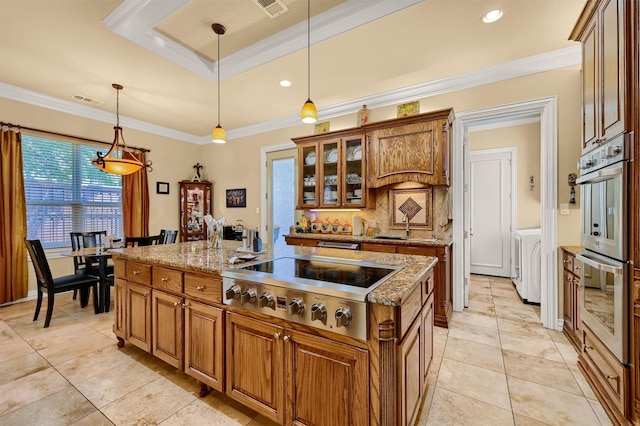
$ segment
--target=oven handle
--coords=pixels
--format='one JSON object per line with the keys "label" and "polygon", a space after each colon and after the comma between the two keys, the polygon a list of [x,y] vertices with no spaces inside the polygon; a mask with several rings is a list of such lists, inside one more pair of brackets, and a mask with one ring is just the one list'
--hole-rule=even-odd
{"label": "oven handle", "polygon": [[580,254],[576,254],[576,259],[592,267],[605,272],[609,272],[614,274],[618,274],[618,275],[623,273],[622,267],[618,267],[610,264],[604,263],[599,262]]}
{"label": "oven handle", "polygon": [[597,171],[592,172],[582,176],[580,178],[576,179],[576,183],[581,184],[592,182],[597,182],[609,177],[623,174],[623,170],[624,162],[620,162],[610,166],[604,168]]}

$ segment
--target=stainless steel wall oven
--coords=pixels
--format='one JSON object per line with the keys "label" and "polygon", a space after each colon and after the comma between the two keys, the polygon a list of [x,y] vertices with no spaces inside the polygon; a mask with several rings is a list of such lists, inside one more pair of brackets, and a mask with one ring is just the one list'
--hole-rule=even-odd
{"label": "stainless steel wall oven", "polygon": [[584,301],[581,311],[581,319],[622,363],[628,363],[627,308],[629,290],[628,277],[628,254],[626,229],[628,216],[627,211],[628,162],[629,136],[624,134],[585,154],[578,165],[582,175],[575,181],[581,185],[581,243],[584,249],[576,258],[583,263],[581,282],[584,293]]}

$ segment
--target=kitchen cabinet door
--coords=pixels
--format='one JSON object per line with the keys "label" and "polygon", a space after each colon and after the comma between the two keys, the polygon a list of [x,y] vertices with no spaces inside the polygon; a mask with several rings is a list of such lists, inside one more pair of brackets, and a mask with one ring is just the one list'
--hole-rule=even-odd
{"label": "kitchen cabinet door", "polygon": [[126,291],[127,319],[126,332],[127,340],[131,343],[147,352],[151,352],[152,327],[151,326],[151,288],[129,282],[128,281]]}
{"label": "kitchen cabinet door", "polygon": [[318,171],[319,167],[318,144],[314,142],[311,143],[302,143],[297,145],[298,153],[298,209],[316,208],[320,205],[319,195],[323,186],[320,180]]}
{"label": "kitchen cabinet door", "polygon": [[325,208],[335,208],[340,205],[341,189],[340,183],[342,174],[341,160],[341,146],[339,138],[320,142],[319,147],[320,178],[321,182],[319,186],[320,207]]}
{"label": "kitchen cabinet door", "polygon": [[364,350],[305,333],[286,329],[284,339],[285,343],[287,388],[286,407],[286,424],[326,426],[362,426],[369,425],[368,364],[368,353]]}
{"label": "kitchen cabinet door", "polygon": [[421,352],[420,337],[422,326],[422,321],[418,315],[418,318],[413,324],[403,338],[398,347],[398,374],[400,398],[400,426],[415,425],[420,408],[422,391],[421,384],[423,379],[421,368]]}
{"label": "kitchen cabinet door", "polygon": [[232,313],[227,313],[226,354],[226,391],[227,395],[268,418],[280,424],[284,423],[284,387],[283,328],[250,318]]}
{"label": "kitchen cabinet door", "polygon": [[183,299],[179,297],[162,292],[155,289],[152,293],[152,325],[153,329],[152,354],[176,368],[182,369],[183,353],[183,324],[184,320],[183,303]]}
{"label": "kitchen cabinet door", "polygon": [[223,313],[222,309],[187,300],[185,311],[185,338],[184,343],[185,347],[184,366],[185,373],[195,378],[206,385],[220,392],[224,391],[224,358]]}
{"label": "kitchen cabinet door", "polygon": [[422,309],[421,316],[421,321],[422,321],[420,333],[421,357],[420,361],[421,377],[421,395],[425,395],[428,387],[428,377],[433,357],[433,324],[434,320],[433,303],[433,295],[432,293]]}
{"label": "kitchen cabinet door", "polygon": [[116,278],[114,281],[114,320],[113,331],[117,338],[119,347],[123,347],[126,336],[126,281],[120,278]]}

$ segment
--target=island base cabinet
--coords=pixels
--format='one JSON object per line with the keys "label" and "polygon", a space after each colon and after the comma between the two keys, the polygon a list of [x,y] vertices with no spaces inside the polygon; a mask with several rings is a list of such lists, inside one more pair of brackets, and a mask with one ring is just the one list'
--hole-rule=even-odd
{"label": "island base cabinet", "polygon": [[126,281],[117,277],[114,281],[114,304],[115,306],[113,331],[118,339],[118,346],[123,348],[126,335],[126,285]]}
{"label": "island base cabinet", "polygon": [[368,353],[364,350],[300,332],[286,330],[285,341],[285,351],[287,391],[285,416],[289,425],[346,426],[362,426],[369,425],[368,394]]}
{"label": "island base cabinet", "polygon": [[422,321],[418,319],[413,324],[403,338],[398,347],[398,362],[399,396],[400,426],[414,425],[420,408],[421,396],[421,385],[422,379],[420,354],[421,356],[420,337]]}
{"label": "island base cabinet", "polygon": [[152,332],[151,321],[151,288],[129,282],[126,289],[126,303],[128,315],[126,321],[126,340],[147,352],[151,352],[151,336]]}
{"label": "island base cabinet", "polygon": [[368,351],[312,335],[277,326],[229,312],[226,319],[227,337],[227,395],[280,424],[290,425],[339,426],[364,426],[369,424],[368,369]]}
{"label": "island base cabinet", "polygon": [[260,321],[232,313],[227,313],[226,324],[227,333],[226,338],[226,367],[227,395],[279,424],[283,424],[284,420],[283,399],[283,328]]}
{"label": "island base cabinet", "polygon": [[207,386],[220,392],[224,392],[223,355],[223,313],[221,309],[194,302],[187,302],[185,309],[185,339],[184,368],[185,373],[195,378]]}
{"label": "island base cabinet", "polygon": [[152,353],[158,358],[177,368],[182,369],[183,351],[183,299],[179,297],[155,290],[152,291],[152,316],[153,320],[152,325],[153,329],[152,348]]}

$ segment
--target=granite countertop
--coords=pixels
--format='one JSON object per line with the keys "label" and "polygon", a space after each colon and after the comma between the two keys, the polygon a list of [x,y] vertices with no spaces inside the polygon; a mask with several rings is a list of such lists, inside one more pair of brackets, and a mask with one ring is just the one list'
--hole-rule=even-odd
{"label": "granite countertop", "polygon": [[389,239],[377,238],[373,236],[360,236],[324,233],[298,233],[294,234],[286,234],[282,236],[284,237],[331,241],[361,243],[365,242],[369,243],[382,244],[404,245],[419,246],[449,246],[453,243],[451,239],[435,239],[419,238],[399,239]]}
{"label": "granite countertop", "polygon": [[393,306],[400,305],[423,275],[438,262],[436,257],[351,250],[279,245],[275,246],[263,244],[263,251],[254,261],[231,265],[227,261],[233,256],[238,256],[247,253],[240,253],[236,250],[241,247],[241,243],[237,241],[224,240],[221,250],[207,249],[205,241],[179,243],[162,245],[137,247],[111,250],[113,257],[152,263],[164,266],[175,267],[205,273],[217,273],[240,266],[286,256],[295,255],[313,255],[376,263],[388,264],[403,267],[400,271],[370,293],[367,297],[367,302]]}
{"label": "granite countertop", "polygon": [[561,249],[563,249],[574,255],[576,255],[582,252],[583,251],[583,247],[579,246],[561,246]]}

